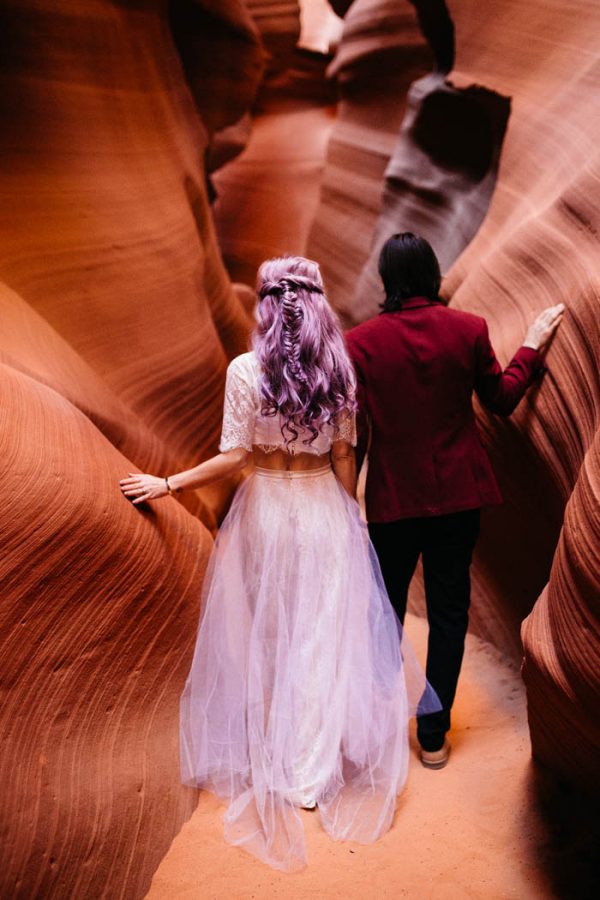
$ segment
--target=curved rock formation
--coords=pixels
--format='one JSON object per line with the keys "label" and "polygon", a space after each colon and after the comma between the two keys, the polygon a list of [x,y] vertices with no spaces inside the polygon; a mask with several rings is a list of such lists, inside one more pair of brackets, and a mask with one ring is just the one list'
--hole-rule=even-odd
{"label": "curved rock formation", "polygon": [[328,0],[300,0],[301,18],[301,33],[299,41],[299,47],[324,54],[331,54],[339,44],[343,28],[343,20],[335,14]]}
{"label": "curved rock formation", "polygon": [[[226,360],[246,347],[252,294],[231,284],[219,254],[208,203],[206,174],[242,148],[263,60],[260,40],[241,0],[165,2],[5,0],[0,10],[0,313],[1,590],[3,850],[1,893],[13,897],[142,897],[166,848],[196,801],[178,782],[176,710],[197,623],[200,583],[213,530],[232,486],[204,490],[181,505],[170,499],[135,511],[118,491],[118,478],[131,467],[167,473],[211,454],[217,443]],[[448,266],[455,258],[444,288],[454,305],[486,315],[500,358],[507,361],[532,316],[550,302],[567,301],[569,312],[548,355],[549,372],[508,423],[477,413],[507,501],[487,516],[474,571],[473,628],[505,650],[518,655],[518,628],[524,616],[525,668],[534,754],[552,770],[587,787],[598,784],[598,491],[598,230],[598,124],[590,114],[600,81],[597,44],[600,11],[584,0],[563,3],[457,0],[447,8],[443,0],[341,0],[331,5],[347,15],[343,39],[331,69],[342,93],[319,210],[315,190],[331,118],[325,90],[316,111],[309,100],[278,122],[267,117],[256,134],[268,212],[222,198],[237,229],[231,252],[236,277],[253,278],[257,258],[288,249],[303,252],[310,217],[316,216],[309,251],[322,261],[329,288],[350,319],[372,311],[372,252],[387,228],[405,227],[408,218],[430,233]],[[271,53],[270,97],[274,98],[298,35],[298,3],[247,3]],[[290,198],[264,162],[275,137],[286,145],[299,190]],[[437,142],[436,133],[458,116],[478,139]],[[323,63],[313,58],[296,80],[305,86]],[[405,119],[409,88],[427,91]],[[214,178],[218,188],[231,187],[233,167]],[[442,81],[455,57],[450,86]]]}
{"label": "curved rock formation", "polygon": [[[220,248],[232,278],[254,286],[258,266],[268,257],[306,252],[307,237],[319,203],[319,190],[326,149],[335,115],[335,89],[325,78],[328,55],[294,47],[292,40],[299,36],[299,21],[291,28],[291,4],[267,4],[250,4],[250,9],[263,14],[257,20],[261,28],[285,27],[289,42],[287,53],[279,57],[277,71],[269,71],[260,89],[253,116],[251,136],[243,154],[213,176],[217,196],[214,211]],[[276,18],[265,18],[268,12]]]}
{"label": "curved rock formation", "polygon": [[[195,804],[196,794],[178,783],[177,705],[194,641],[202,576],[214,528],[232,485],[220,485],[185,502],[201,520],[170,498],[137,511],[119,494],[118,479],[131,469],[171,472],[212,454],[217,446],[226,361],[246,347],[250,317],[228,279],[217,247],[207,197],[204,163],[210,133],[198,116],[166,18],[166,4],[99,1],[89,4],[35,0],[6,0],[0,11],[0,193],[2,200],[0,255],[0,357],[2,486],[0,587],[2,599],[2,806],[3,860],[0,894],[13,897],[140,897],[172,838]],[[210,102],[203,107],[212,131],[243,114],[259,78],[258,40],[240,1],[197,4],[218,18],[220,47],[230,44],[237,77],[247,79],[232,111],[216,115]],[[227,99],[222,72],[201,78],[206,97]],[[186,36],[193,47],[203,38],[190,27]],[[185,67],[193,82],[192,60]]]}
{"label": "curved rock formation", "polygon": [[477,232],[486,213],[496,181],[499,157],[510,106],[509,99],[482,87],[457,88],[447,82],[442,74],[437,72],[416,81],[407,93],[407,107],[396,146],[386,169],[381,210],[372,241],[372,248],[351,297],[340,299],[340,308],[350,322],[355,323],[377,313],[382,298],[377,263],[381,247],[391,233],[412,230],[423,235],[437,248],[442,271],[447,271]]}
{"label": "curved rock formation", "polygon": [[[329,71],[330,76],[336,79],[340,96],[335,126],[330,140],[321,190],[321,200],[308,242],[307,253],[320,261],[330,296],[340,311],[347,314],[357,283],[369,254],[371,239],[379,216],[383,178],[394,149],[404,114],[407,91],[412,82],[426,74],[434,65],[434,57],[420,29],[416,12],[409,3],[399,3],[394,0],[354,0],[346,13],[342,39]],[[333,4],[335,11],[342,15],[344,4]]]}
{"label": "curved rock formation", "polygon": [[0,454],[5,463],[0,538],[3,548],[0,664],[2,672],[2,801],[3,864],[0,879],[2,897],[140,897],[146,892],[150,877],[177,830],[196,805],[195,793],[178,784],[177,699],[190,661],[198,611],[199,587],[211,542],[205,529],[175,501],[164,501],[139,512],[120,496],[117,479],[132,465],[68,399],[35,378],[3,363],[0,368],[1,402]]}
{"label": "curved rock formation", "polygon": [[[507,570],[489,540],[482,546],[478,561],[480,630],[491,606],[520,618],[528,611],[549,577],[548,589],[534,607],[524,637],[533,755],[575,782],[599,789],[600,722],[594,712],[600,699],[600,617],[597,604],[598,552],[597,496],[600,383],[596,362],[599,349],[597,257],[600,210],[593,197],[600,173],[599,121],[589,116],[600,81],[597,41],[600,24],[600,9],[580,11],[576,3],[552,11],[542,4],[495,12],[488,20],[485,40],[472,29],[474,10],[468,4],[462,18],[453,10],[457,32],[457,81],[484,82],[512,98],[512,110],[495,195],[483,227],[447,280],[453,304],[486,315],[499,353],[506,359],[523,334],[527,321],[546,305],[563,300],[569,312],[548,354],[549,373],[508,423],[497,426],[482,415],[481,420],[503,482],[507,504],[493,515],[493,530],[514,563]],[[528,52],[514,59],[510,68],[496,47],[527,36]],[[567,500],[568,506],[554,563],[550,568]],[[556,669],[547,662],[554,656],[560,664]],[[543,16],[543,34],[536,29]]]}
{"label": "curved rock formation", "polygon": [[220,0],[180,0],[169,6],[169,21],[187,80],[203,123],[211,135],[235,123],[246,114],[254,101],[263,68],[264,51],[256,26],[245,5],[234,0],[224,3]]}
{"label": "curved rock formation", "polygon": [[572,495],[567,506],[564,523],[549,582],[523,626],[523,638],[527,653],[523,674],[528,691],[529,724],[536,756],[570,783],[574,781],[586,792],[600,787],[600,745],[598,723],[598,644],[600,640],[598,605],[600,590],[600,436],[599,432],[586,455]]}
{"label": "curved rock formation", "polygon": [[268,70],[271,75],[286,69],[297,45],[300,34],[300,2],[296,0],[246,0],[245,4],[256,24],[269,55]]}
{"label": "curved rock formation", "polygon": [[250,125],[248,111],[252,106],[264,67],[265,53],[255,24],[242,0],[224,3],[219,0],[180,0],[169,5],[169,19],[173,35],[197,109],[210,136],[210,143],[205,157],[209,172],[217,169],[242,151],[247,139]]}
{"label": "curved rock formation", "polygon": [[[600,124],[591,114],[600,83],[597,36],[600,31],[600,10],[578,0],[551,6],[538,0],[521,5],[506,1],[484,8],[474,0],[458,0],[449,6],[456,33],[455,63],[446,86],[439,74],[414,85],[410,93],[432,87],[425,97],[437,100],[426,128],[418,128],[423,103],[399,125],[407,94],[389,98],[396,112],[386,116],[377,87],[380,68],[376,47],[406,44],[406,52],[415,45],[415,34],[392,20],[372,51],[364,37],[359,103],[345,99],[344,114],[333,135],[321,206],[309,250],[328,260],[327,277],[338,304],[351,320],[375,312],[373,262],[356,245],[375,251],[388,232],[417,227],[430,237],[447,267],[469,240],[470,244],[448,273],[443,290],[453,305],[486,316],[498,355],[506,362],[522,339],[527,323],[545,306],[563,300],[568,314],[548,354],[549,372],[507,422],[478,411],[479,424],[503,486],[505,506],[487,514],[474,570],[473,627],[504,650],[519,655],[518,625],[533,607],[524,634],[533,754],[570,780],[597,787],[600,726],[596,715],[600,690],[600,618],[594,598],[598,594],[597,452],[600,394],[597,359],[599,349],[597,260],[600,213],[597,201]],[[445,129],[438,128],[438,139],[429,139],[445,103],[467,97],[486,102],[487,127],[471,128],[472,145],[461,141],[449,159]],[[349,8],[344,36],[334,66],[345,92],[343,64],[355,45],[353,25],[361,11],[372,10],[373,22],[389,7],[385,0],[358,0]],[[385,136],[389,153],[367,184],[365,156],[342,139],[352,129],[355,148]],[[416,2],[422,24],[425,11],[430,35],[442,3]],[[389,124],[400,134],[394,150]],[[444,41],[433,44],[439,63]],[[474,152],[465,166],[464,148]],[[373,118],[367,131],[365,108]],[[509,103],[510,115],[502,144]]]}

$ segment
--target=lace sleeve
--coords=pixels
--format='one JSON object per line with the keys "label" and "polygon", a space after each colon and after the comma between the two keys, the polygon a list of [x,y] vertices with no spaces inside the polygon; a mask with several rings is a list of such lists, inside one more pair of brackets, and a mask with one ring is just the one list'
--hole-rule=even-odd
{"label": "lace sleeve", "polygon": [[255,423],[255,405],[251,386],[244,377],[236,360],[232,360],[227,371],[224,406],[222,430],[219,448],[220,452],[226,452],[233,449],[242,448],[248,451],[252,450]]}
{"label": "lace sleeve", "polygon": [[353,446],[357,446],[356,414],[352,413],[345,413],[338,421],[336,425],[333,440],[340,440],[349,442]]}

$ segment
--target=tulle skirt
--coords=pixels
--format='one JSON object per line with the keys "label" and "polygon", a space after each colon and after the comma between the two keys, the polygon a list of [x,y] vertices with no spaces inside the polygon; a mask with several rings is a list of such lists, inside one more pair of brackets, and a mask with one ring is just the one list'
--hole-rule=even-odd
{"label": "tulle skirt", "polygon": [[408,759],[407,722],[418,706],[422,714],[441,708],[408,644],[385,591],[378,562],[356,502],[348,497],[329,466],[314,471],[286,472],[256,469],[239,489],[216,540],[204,584],[202,612],[193,662],[181,701],[181,765],[183,782],[216,792],[230,802],[225,816],[225,838],[278,869],[291,870],[305,865],[304,833],[299,807],[316,803],[323,826],[333,839],[373,842],[391,826],[398,794],[406,778]]}

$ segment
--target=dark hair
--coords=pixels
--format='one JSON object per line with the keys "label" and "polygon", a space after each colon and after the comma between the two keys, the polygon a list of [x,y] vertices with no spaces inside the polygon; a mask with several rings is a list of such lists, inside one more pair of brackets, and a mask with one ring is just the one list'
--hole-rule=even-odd
{"label": "dark hair", "polygon": [[383,282],[386,298],[381,307],[384,312],[393,312],[401,308],[403,301],[413,297],[421,296],[435,301],[439,300],[439,293],[441,282],[441,274],[438,260],[430,244],[423,238],[410,232],[394,234],[384,243],[379,257],[378,270]]}

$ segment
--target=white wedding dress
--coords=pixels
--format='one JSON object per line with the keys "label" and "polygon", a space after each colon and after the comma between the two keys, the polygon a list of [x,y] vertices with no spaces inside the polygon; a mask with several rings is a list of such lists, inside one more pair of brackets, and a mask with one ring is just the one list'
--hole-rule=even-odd
{"label": "white wedding dress", "polygon": [[[317,802],[322,825],[333,838],[371,843],[391,826],[398,794],[406,778],[408,758],[407,722],[418,706],[424,714],[440,707],[409,647],[385,591],[377,559],[355,501],[342,488],[328,463],[332,439],[356,442],[353,416],[337,428],[325,428],[310,448],[298,439],[295,450],[323,455],[321,469],[289,472],[257,468],[238,490],[216,540],[204,583],[202,611],[193,662],[181,701],[181,768],[184,783],[211,790],[230,801],[225,817],[225,837],[276,868],[297,869],[306,862],[303,827],[299,807]],[[280,421],[260,415],[259,365],[253,352],[237,357],[228,368],[221,451],[258,446],[267,451],[283,446]]]}

